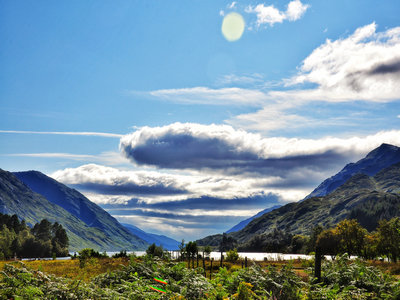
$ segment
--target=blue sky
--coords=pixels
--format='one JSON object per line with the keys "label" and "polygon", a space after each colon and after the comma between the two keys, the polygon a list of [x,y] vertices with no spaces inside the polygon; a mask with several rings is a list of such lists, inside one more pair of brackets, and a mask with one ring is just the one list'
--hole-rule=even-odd
{"label": "blue sky", "polygon": [[[325,178],[331,176],[349,162],[359,159],[382,142],[400,145],[400,2],[396,0],[234,1],[6,1],[0,1],[0,168],[11,171],[38,170],[78,189],[122,221],[134,224],[145,230],[188,240],[227,230],[238,222],[272,205],[300,200]],[[245,22],[243,34],[236,42],[225,39],[221,31],[224,18],[234,12],[240,14]]]}

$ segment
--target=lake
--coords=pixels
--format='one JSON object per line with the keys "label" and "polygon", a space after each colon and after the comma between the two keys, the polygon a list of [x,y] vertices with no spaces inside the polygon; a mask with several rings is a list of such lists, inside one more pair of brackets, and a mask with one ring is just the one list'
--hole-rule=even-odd
{"label": "lake", "polygon": [[[315,257],[310,255],[298,254],[292,254],[272,253],[268,253],[246,252],[238,252],[239,257],[243,258],[247,257],[247,259],[252,260],[262,261],[265,259],[273,261],[283,260],[306,259],[312,259]],[[210,255],[211,258],[214,258],[214,260],[220,260],[221,252],[211,252]],[[135,255],[140,256],[147,254],[145,251],[128,251],[127,254],[135,253]],[[173,258],[178,258],[178,251],[169,251]],[[108,257],[120,252],[107,252]],[[226,252],[223,252],[224,257],[226,257]]]}

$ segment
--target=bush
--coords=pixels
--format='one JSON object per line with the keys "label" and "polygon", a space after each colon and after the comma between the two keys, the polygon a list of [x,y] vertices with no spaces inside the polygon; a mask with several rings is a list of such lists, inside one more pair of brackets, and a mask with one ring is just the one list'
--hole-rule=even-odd
{"label": "bush", "polygon": [[155,257],[163,257],[164,251],[162,246],[156,246],[154,242],[152,245],[150,245],[146,251],[146,254]]}
{"label": "bush", "polygon": [[239,258],[238,252],[236,248],[232,250],[228,250],[226,260],[230,262],[234,262],[238,260]]}
{"label": "bush", "polygon": [[121,250],[120,252],[113,255],[112,258],[127,258],[128,256],[126,250]]}

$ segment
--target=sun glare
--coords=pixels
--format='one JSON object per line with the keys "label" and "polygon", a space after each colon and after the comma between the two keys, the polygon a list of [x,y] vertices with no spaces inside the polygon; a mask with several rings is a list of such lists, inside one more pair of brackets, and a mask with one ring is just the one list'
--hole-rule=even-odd
{"label": "sun glare", "polygon": [[243,18],[240,14],[233,12],[234,13],[230,13],[224,17],[221,29],[222,33],[226,40],[230,41],[231,42],[236,41],[240,39],[243,33],[245,25],[245,22]]}

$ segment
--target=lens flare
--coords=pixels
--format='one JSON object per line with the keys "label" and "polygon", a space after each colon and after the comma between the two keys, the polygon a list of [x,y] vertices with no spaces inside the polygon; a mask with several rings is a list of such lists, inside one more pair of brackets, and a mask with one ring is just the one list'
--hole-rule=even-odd
{"label": "lens flare", "polygon": [[243,18],[240,14],[233,12],[225,16],[223,20],[221,29],[222,33],[226,40],[230,41],[231,42],[236,41],[240,39],[244,31],[245,26],[245,22]]}

